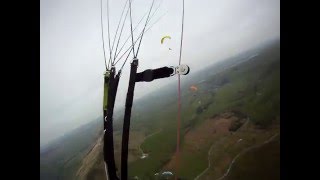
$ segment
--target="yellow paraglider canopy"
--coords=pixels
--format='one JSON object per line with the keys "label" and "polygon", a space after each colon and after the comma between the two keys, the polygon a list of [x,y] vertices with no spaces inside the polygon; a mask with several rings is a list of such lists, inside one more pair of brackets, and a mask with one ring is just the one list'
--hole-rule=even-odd
{"label": "yellow paraglider canopy", "polygon": [[161,44],[163,44],[164,40],[164,39],[169,38],[167,39],[171,39],[171,37],[167,35],[167,36],[162,37],[161,40]]}

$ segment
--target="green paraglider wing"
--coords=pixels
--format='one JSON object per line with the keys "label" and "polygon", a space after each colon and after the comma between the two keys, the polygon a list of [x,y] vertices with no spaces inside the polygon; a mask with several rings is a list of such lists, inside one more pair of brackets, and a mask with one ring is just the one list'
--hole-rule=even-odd
{"label": "green paraglider wing", "polygon": [[167,37],[167,39],[171,39],[171,37],[169,36],[165,36],[161,38],[161,43],[162,45],[164,41]]}

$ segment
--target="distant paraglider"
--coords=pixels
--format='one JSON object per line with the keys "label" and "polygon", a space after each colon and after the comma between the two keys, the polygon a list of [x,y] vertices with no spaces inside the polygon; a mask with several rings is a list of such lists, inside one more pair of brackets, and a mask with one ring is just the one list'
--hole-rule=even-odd
{"label": "distant paraglider", "polygon": [[[161,39],[161,44],[164,44],[165,43],[165,39],[171,39],[171,36],[170,36],[166,35],[168,36],[163,36]],[[169,47],[168,48],[169,50],[173,50]]]}
{"label": "distant paraglider", "polygon": [[190,85],[190,90],[194,92],[195,92],[199,89],[195,86],[193,84],[191,87]]}
{"label": "distant paraglider", "polygon": [[161,44],[163,44],[165,39],[171,39],[171,37],[169,36],[165,36],[161,38]]}
{"label": "distant paraglider", "polygon": [[193,86],[190,86],[190,90],[194,93],[193,96],[196,97],[197,96],[195,92],[196,92],[198,91],[198,87],[194,86],[196,85],[191,85]]}

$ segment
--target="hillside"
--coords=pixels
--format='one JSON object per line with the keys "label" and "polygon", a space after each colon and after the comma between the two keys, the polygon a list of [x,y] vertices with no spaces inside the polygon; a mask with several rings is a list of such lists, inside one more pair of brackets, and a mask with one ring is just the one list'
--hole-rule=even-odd
{"label": "hillside", "polygon": [[83,125],[59,138],[52,143],[45,147],[40,150],[40,179],[45,180],[62,180],[67,179],[69,180],[74,178],[76,172],[79,167],[80,163],[89,151],[98,137],[101,136],[102,129],[101,127],[102,125],[101,118],[97,118],[97,119],[88,123]]}
{"label": "hillside", "polygon": [[[182,82],[182,113],[180,165],[178,176],[182,179],[233,179],[243,172],[255,179],[259,179],[263,176],[273,179],[279,179],[278,170],[279,155],[268,158],[263,157],[278,153],[280,148],[276,142],[280,135],[280,54],[279,41],[267,46],[250,51],[208,67],[191,75],[188,80]],[[129,174],[132,178],[136,176],[140,179],[162,179],[157,175],[165,171],[174,171],[176,140],[177,95],[176,86],[166,86],[158,91],[134,102],[132,113],[129,150]],[[115,148],[117,166],[119,168],[122,120],[115,121]],[[97,163],[88,174],[92,174],[98,169],[103,170],[103,163]],[[198,91],[194,92],[188,88],[192,85],[198,86]],[[264,171],[264,167],[268,167],[268,172]],[[273,176],[266,176],[265,173],[269,173]],[[148,155],[142,159],[143,153]],[[250,167],[254,164],[255,168]]]}

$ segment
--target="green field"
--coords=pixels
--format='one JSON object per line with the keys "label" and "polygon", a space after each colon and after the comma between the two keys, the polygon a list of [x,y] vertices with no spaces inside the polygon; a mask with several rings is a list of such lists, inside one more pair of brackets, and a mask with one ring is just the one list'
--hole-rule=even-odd
{"label": "green field", "polygon": [[280,180],[280,151],[279,153],[280,145],[280,140],[279,135],[276,139],[267,144],[262,145],[261,147],[255,148],[249,151],[239,158],[234,165],[230,171],[230,174],[224,180],[255,180],[258,178],[262,180]]}
{"label": "green field", "polygon": [[[267,47],[256,56],[248,60],[237,60],[234,58],[205,69],[205,73],[201,72],[190,75],[190,79],[182,83],[182,104],[181,147],[180,168],[178,176],[184,179],[193,179],[207,168],[208,164],[208,152],[211,146],[215,146],[212,158],[217,162],[221,161],[219,167],[215,167],[209,168],[205,174],[210,178],[218,178],[226,169],[231,160],[244,149],[262,142],[269,138],[272,134],[280,131],[274,124],[279,124],[280,118],[280,50],[278,44]],[[134,107],[132,111],[131,132],[142,132],[146,136],[162,128],[162,131],[144,141],[141,146],[144,152],[148,153],[149,157],[145,159],[139,159],[133,162],[129,163],[129,177],[137,176],[141,179],[155,179],[154,174],[161,171],[166,170],[166,166],[172,159],[176,148],[177,98],[176,85],[174,85],[162,89],[159,93],[147,95],[144,99],[138,100],[134,102]],[[229,135],[206,139],[207,144],[202,145],[197,152],[189,152],[185,147],[185,135],[190,131],[196,130],[209,119],[222,113],[231,112],[238,112],[237,116],[241,116],[249,121],[250,128],[244,128]],[[240,138],[247,139],[241,146],[233,147],[233,143]],[[122,120],[115,122],[115,128],[120,132],[122,126]],[[197,92],[193,92],[189,90],[190,85],[195,85],[199,88]],[[280,151],[275,146],[274,151]],[[132,142],[134,138],[129,137]]]}
{"label": "green field", "polygon": [[[269,143],[264,143],[274,136],[280,133],[280,53],[279,42],[274,43],[258,50],[251,50],[239,55],[206,67],[201,71],[191,73],[182,83],[182,99],[180,159],[179,172],[174,172],[177,130],[177,87],[176,82],[162,88],[155,93],[150,93],[143,98],[134,100],[131,118],[129,153],[129,176],[132,180],[136,176],[140,179],[162,179],[154,174],[165,171],[171,171],[181,179],[218,179],[222,180],[251,179],[266,179],[275,180],[279,179],[279,163],[280,159],[279,136]],[[114,128],[116,160],[117,167],[120,168],[121,134],[123,109],[115,112]],[[100,154],[101,159],[97,161],[87,174],[86,179],[104,179],[102,154]],[[188,88],[192,85],[198,86],[198,91],[194,92]],[[141,153],[139,146],[148,157],[140,160]]]}

